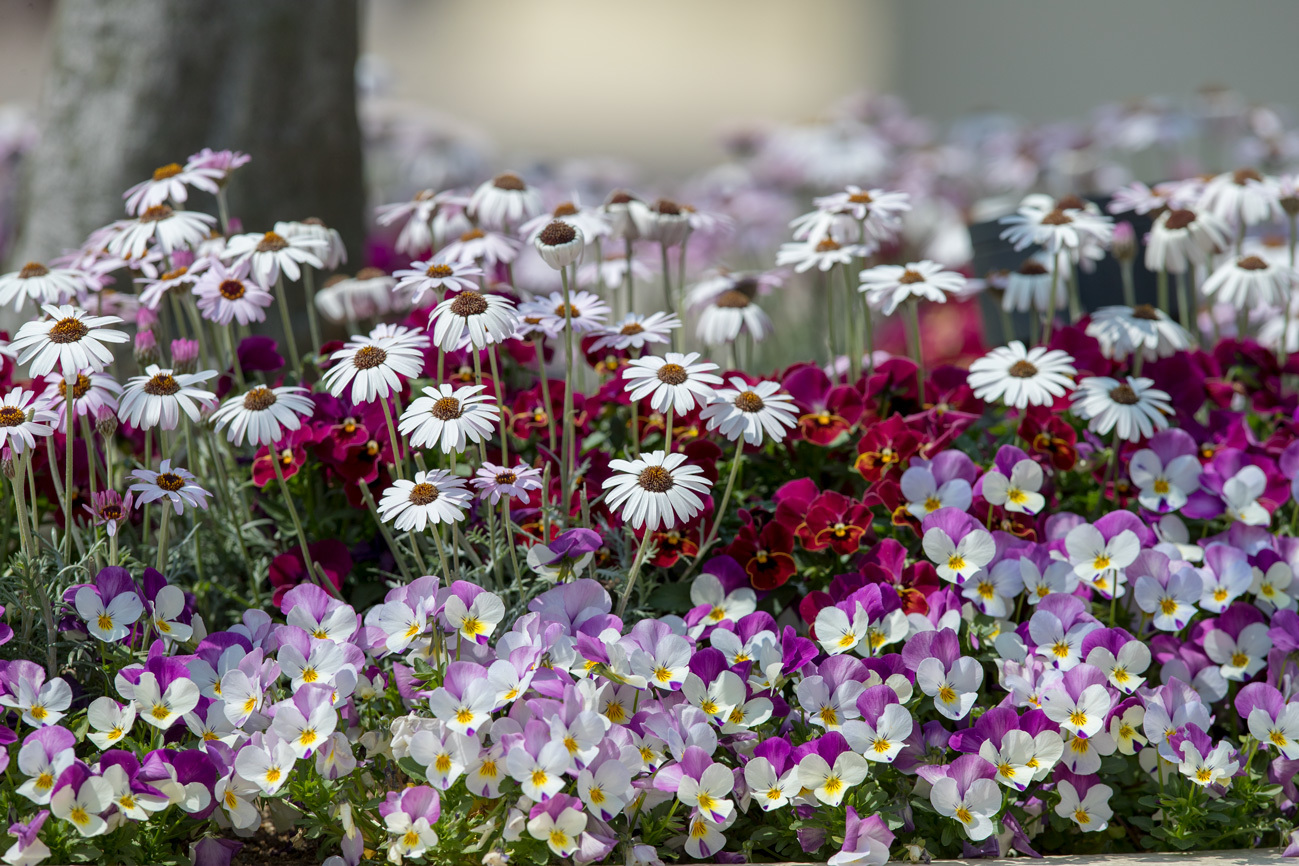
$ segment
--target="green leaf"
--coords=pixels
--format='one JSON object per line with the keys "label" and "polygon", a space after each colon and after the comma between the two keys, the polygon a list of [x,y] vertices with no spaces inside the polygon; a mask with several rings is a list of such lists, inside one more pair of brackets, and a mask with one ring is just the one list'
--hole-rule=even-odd
{"label": "green leaf", "polygon": [[412,758],[408,756],[398,760],[397,763],[401,770],[408,776],[418,781],[426,782],[425,768]]}

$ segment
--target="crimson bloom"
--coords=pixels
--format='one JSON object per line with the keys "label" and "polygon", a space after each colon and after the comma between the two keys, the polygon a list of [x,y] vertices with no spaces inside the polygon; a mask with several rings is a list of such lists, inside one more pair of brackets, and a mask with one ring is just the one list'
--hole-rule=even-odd
{"label": "crimson bloom", "polygon": [[907,425],[900,415],[894,414],[886,420],[879,422],[868,428],[858,444],[858,455],[854,468],[872,485],[895,469],[900,473],[903,465],[921,449],[922,441],[921,436]]}

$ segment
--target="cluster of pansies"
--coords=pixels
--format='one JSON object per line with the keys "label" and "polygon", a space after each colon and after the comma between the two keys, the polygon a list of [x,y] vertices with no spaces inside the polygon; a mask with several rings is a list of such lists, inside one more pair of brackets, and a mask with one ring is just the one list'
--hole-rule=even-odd
{"label": "cluster of pansies", "polygon": [[[917,176],[922,148],[891,111],[840,137],[841,151],[775,134],[749,160],[754,177],[715,209],[605,188],[590,206],[506,171],[468,190],[427,191],[378,211],[395,266],[321,279],[346,263],[342,239],[315,219],[240,233],[224,195],[247,155],[203,150],[125,192],[127,215],[61,258],[0,276],[0,301],[33,316],[0,349],[0,469],[5,477],[0,649],[0,807],[13,822],[3,862],[230,862],[248,840],[292,844],[337,866],[368,861],[454,863],[822,860],[879,865],[890,859],[1286,845],[1299,821],[1299,542],[1299,364],[1291,316],[1299,191],[1293,176],[1250,170],[1118,190],[1105,209],[1082,197],[1027,194],[999,229],[1023,265],[977,279],[940,238],[915,239],[913,223],[952,203]],[[826,312],[819,358],[758,376],[760,343],[789,325],[766,307],[796,294]],[[1001,348],[951,342],[934,310],[972,314],[986,292],[1006,311]],[[1125,303],[1085,312],[1081,278],[1114,258]],[[775,212],[793,240],[765,254],[777,270],[725,270],[727,255],[753,254]],[[896,178],[867,157],[891,137],[911,157]],[[818,165],[851,166],[854,182],[832,190],[809,174]],[[794,182],[823,189],[803,215],[784,212]],[[1134,278],[1139,260],[1153,276],[1150,299]],[[214,195],[219,217],[193,206]]]}

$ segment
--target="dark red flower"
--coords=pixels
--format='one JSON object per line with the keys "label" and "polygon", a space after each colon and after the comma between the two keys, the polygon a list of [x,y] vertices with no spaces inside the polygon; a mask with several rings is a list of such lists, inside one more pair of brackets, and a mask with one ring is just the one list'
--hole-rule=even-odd
{"label": "dark red flower", "polygon": [[859,423],[863,410],[863,403],[860,391],[852,385],[835,385],[819,366],[809,364],[792,368],[783,376],[782,384],[795,400],[801,413],[798,423],[798,436],[817,445],[828,445]]}
{"label": "dark red flower", "polygon": [[743,566],[752,586],[761,590],[772,590],[786,583],[796,570],[796,565],[792,555],[794,548],[794,535],[784,525],[763,514],[756,515],[756,519],[766,523],[760,526],[755,522],[755,514],[747,510],[740,510],[740,517],[744,522],[735,539],[723,552],[737,560]]}
{"label": "dark red flower", "polygon": [[854,467],[868,482],[875,483],[895,469],[899,473],[907,461],[919,451],[922,443],[920,435],[909,427],[900,415],[895,414],[884,421],[878,422],[868,428],[858,444],[858,456]]}
{"label": "dark red flower", "polygon": [[[296,546],[291,550],[272,559],[269,571],[269,577],[273,590],[272,602],[278,607],[286,591],[301,583],[311,581],[304,562],[300,546]],[[325,539],[307,544],[313,560],[320,565],[336,590],[340,588],[353,567],[353,561],[346,545],[337,539]]]}
{"label": "dark red flower", "polygon": [[1022,417],[1018,430],[1019,437],[1029,444],[1029,454],[1042,462],[1047,462],[1059,471],[1071,470],[1078,460],[1076,430],[1061,418],[1053,414],[1051,408],[1038,406],[1027,409]]}
{"label": "dark red flower", "polygon": [[872,517],[870,510],[866,505],[835,491],[824,491],[811,503],[806,519],[796,530],[796,534],[804,549],[817,552],[828,547],[841,555],[849,555],[856,552],[870,533]]}

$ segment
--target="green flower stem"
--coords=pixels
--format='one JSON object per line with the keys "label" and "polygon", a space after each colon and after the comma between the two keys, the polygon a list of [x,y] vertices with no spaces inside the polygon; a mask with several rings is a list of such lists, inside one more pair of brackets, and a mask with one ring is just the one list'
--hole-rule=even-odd
{"label": "green flower stem", "polygon": [[653,533],[646,529],[629,572],[627,581],[621,594],[616,614],[621,620],[626,609],[628,602],[633,591],[647,552]]}

